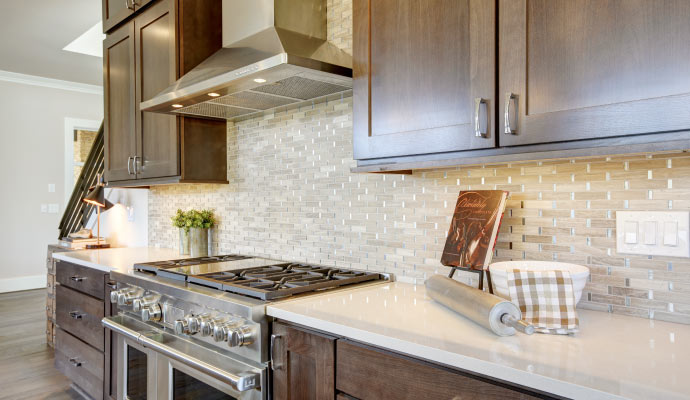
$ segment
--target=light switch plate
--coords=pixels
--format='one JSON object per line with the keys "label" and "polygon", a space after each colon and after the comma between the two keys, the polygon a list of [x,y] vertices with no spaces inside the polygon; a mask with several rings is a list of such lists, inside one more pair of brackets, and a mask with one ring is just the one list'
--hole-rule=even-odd
{"label": "light switch plate", "polygon": [[51,213],[55,214],[59,212],[59,204],[54,203],[50,203],[49,205],[48,203],[48,213]]}
{"label": "light switch plate", "polygon": [[[616,211],[616,230],[617,252],[623,254],[655,255],[677,257],[690,257],[690,212],[686,211]],[[631,240],[634,236],[635,240]]]}

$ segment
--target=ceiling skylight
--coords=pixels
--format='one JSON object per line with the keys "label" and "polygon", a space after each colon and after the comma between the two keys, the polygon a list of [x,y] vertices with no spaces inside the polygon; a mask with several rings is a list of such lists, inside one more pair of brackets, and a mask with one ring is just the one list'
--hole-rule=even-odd
{"label": "ceiling skylight", "polygon": [[105,38],[102,27],[102,22],[99,22],[63,48],[63,50],[98,57],[102,57],[102,43]]}

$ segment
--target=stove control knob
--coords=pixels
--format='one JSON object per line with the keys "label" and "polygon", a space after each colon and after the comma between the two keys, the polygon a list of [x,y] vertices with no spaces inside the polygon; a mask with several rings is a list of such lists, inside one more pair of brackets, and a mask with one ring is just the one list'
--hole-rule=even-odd
{"label": "stove control knob", "polygon": [[162,313],[159,303],[154,303],[154,304],[141,308],[141,319],[145,322],[151,321],[156,322],[161,320]]}
{"label": "stove control knob", "polygon": [[215,323],[213,331],[214,341],[218,342],[227,341],[230,334],[233,329],[239,325],[236,321],[229,321],[227,322]]}
{"label": "stove control knob", "polygon": [[249,345],[253,343],[254,339],[254,331],[249,325],[244,325],[239,327],[232,329],[229,333],[227,337],[227,342],[230,347],[239,347]]}
{"label": "stove control knob", "polygon": [[189,332],[189,327],[188,323],[186,319],[179,319],[175,321],[174,322],[174,330],[176,334],[188,334]]}
{"label": "stove control knob", "polygon": [[119,290],[115,290],[111,291],[110,295],[110,299],[111,303],[118,303],[118,299],[120,295],[122,295],[126,293],[130,293],[135,290],[135,289],[131,287],[127,287]]}
{"label": "stove control knob", "polygon": [[156,304],[159,297],[148,295],[150,296],[145,296],[141,298],[136,298],[132,300],[132,308],[134,312],[141,312],[144,308],[152,306],[154,304]]}
{"label": "stove control knob", "polygon": [[133,289],[132,290],[121,293],[118,296],[117,303],[121,306],[126,306],[131,305],[134,299],[142,298],[143,294],[141,290]]}
{"label": "stove control knob", "polygon": [[216,325],[221,323],[224,321],[220,318],[212,318],[206,315],[206,316],[202,315],[200,318],[199,330],[202,336],[206,337],[207,336],[214,336],[214,329]]}
{"label": "stove control knob", "polygon": [[181,319],[174,321],[174,330],[176,334],[183,334],[192,335],[200,331],[199,330],[200,320],[198,316],[188,315]]}

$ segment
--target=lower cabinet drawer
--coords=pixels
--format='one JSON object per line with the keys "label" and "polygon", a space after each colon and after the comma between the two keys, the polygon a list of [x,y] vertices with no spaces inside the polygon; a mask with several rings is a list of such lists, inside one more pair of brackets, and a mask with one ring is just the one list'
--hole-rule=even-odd
{"label": "lower cabinet drawer", "polygon": [[104,351],[104,346],[105,332],[100,320],[104,317],[104,302],[60,285],[56,287],[56,323],[62,329],[70,333],[101,351]]}
{"label": "lower cabinet drawer", "polygon": [[58,260],[56,267],[56,281],[62,285],[71,288],[104,301],[104,287],[107,273],[95,269]]}
{"label": "lower cabinet drawer", "polygon": [[543,396],[525,392],[520,389],[435,365],[353,343],[346,340],[338,340],[336,347],[336,386],[337,390],[362,400],[373,399],[390,400],[412,399],[416,400],[467,399],[528,399],[541,398]]}
{"label": "lower cabinet drawer", "polygon": [[57,369],[94,399],[103,399],[103,386],[104,354],[66,332],[58,328],[56,333],[55,356],[55,365]]}

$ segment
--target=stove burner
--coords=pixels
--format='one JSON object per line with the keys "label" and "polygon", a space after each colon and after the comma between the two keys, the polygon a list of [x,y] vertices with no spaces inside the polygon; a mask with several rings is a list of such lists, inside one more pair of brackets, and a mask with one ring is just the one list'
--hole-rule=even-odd
{"label": "stove burner", "polygon": [[365,281],[382,279],[379,274],[300,264],[292,264],[288,263],[216,273],[203,274],[189,277],[188,282],[221,290],[266,300],[271,300],[305,292],[322,290]]}

